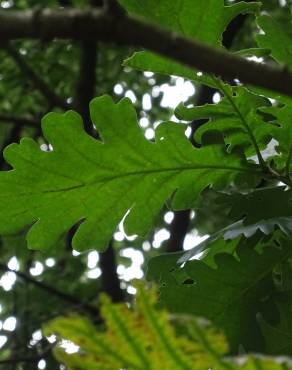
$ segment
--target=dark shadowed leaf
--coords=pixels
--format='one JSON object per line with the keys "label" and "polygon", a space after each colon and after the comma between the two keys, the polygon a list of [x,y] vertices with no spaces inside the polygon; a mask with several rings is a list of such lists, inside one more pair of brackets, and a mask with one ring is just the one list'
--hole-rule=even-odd
{"label": "dark shadowed leaf", "polygon": [[148,277],[160,284],[161,303],[174,312],[179,312],[202,316],[206,317],[224,331],[229,341],[232,351],[236,352],[241,344],[247,350],[259,350],[263,348],[263,340],[257,323],[256,316],[268,302],[267,300],[273,287],[272,272],[276,265],[287,258],[290,253],[289,249],[285,246],[281,249],[268,245],[261,254],[247,247],[239,248],[237,252],[237,258],[229,254],[220,253],[214,256],[216,267],[205,264],[203,260],[192,260],[181,266],[177,265],[177,255],[163,255],[152,259],[149,263]]}

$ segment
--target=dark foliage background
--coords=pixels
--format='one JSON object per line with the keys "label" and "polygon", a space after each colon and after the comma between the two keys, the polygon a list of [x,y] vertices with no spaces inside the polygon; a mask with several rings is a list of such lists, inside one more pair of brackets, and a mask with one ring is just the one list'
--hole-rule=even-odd
{"label": "dark foliage background", "polygon": [[[131,284],[131,279],[144,277],[146,261],[162,251],[172,252],[192,247],[199,240],[199,236],[212,233],[228,223],[226,211],[215,205],[216,192],[206,191],[202,199],[202,208],[196,212],[185,211],[174,213],[164,209],[153,229],[145,239],[126,237],[121,227],[115,232],[108,250],[102,254],[92,251],[82,254],[72,251],[69,233],[66,247],[49,255],[27,250],[23,234],[1,238],[0,313],[0,368],[13,370],[62,369],[52,357],[53,338],[42,338],[41,326],[53,317],[76,310],[89,316],[98,323],[98,296],[101,291],[108,293],[114,301],[129,300],[135,291]],[[51,150],[42,136],[40,128],[41,117],[50,111],[62,111],[73,108],[83,116],[87,132],[94,136],[98,136],[90,122],[87,103],[95,96],[109,94],[117,100],[124,96],[129,96],[136,105],[141,127],[150,141],[153,137],[153,131],[158,121],[169,119],[172,115],[171,95],[185,90],[185,103],[202,104],[218,98],[218,93],[206,87],[194,86],[178,78],[139,72],[122,67],[122,61],[134,51],[87,41],[82,43],[58,41],[49,42],[27,41],[19,41],[2,45],[0,51],[0,143],[1,149],[25,136],[33,137],[44,150]],[[224,35],[224,46],[234,49],[253,47],[251,35],[258,31],[252,18],[241,16],[233,21]],[[289,22],[288,14],[289,1],[265,0],[264,7],[283,23]],[[42,0],[41,7],[73,6],[78,7],[102,6],[102,0]],[[28,9],[40,5],[39,1],[17,0],[0,1],[0,7],[4,9]],[[2,156],[0,162],[1,170],[7,170],[8,166]],[[187,133],[191,136],[190,128]]]}

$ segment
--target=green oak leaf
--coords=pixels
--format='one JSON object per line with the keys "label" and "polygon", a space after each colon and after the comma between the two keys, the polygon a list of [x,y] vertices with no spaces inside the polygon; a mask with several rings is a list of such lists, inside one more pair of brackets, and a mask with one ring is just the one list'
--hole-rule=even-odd
{"label": "green oak leaf", "polygon": [[277,264],[286,259],[289,254],[289,247],[278,248],[268,245],[261,254],[250,248],[237,248],[237,259],[230,254],[220,253],[213,257],[216,264],[216,268],[206,264],[203,260],[191,260],[182,265],[177,265],[177,254],[171,255],[163,255],[150,259],[148,267],[148,278],[153,280],[160,284],[160,293],[161,303],[174,312],[191,314],[205,317],[210,320],[225,333],[231,347],[231,351],[237,352],[240,345],[247,350],[259,351],[263,346],[263,339],[257,322],[256,315],[263,311],[270,293],[273,287],[272,271]]}
{"label": "green oak leaf", "polygon": [[263,121],[262,117],[257,113],[257,109],[261,107],[270,106],[269,100],[254,94],[242,87],[234,88],[233,98],[233,104],[231,104],[227,97],[223,97],[218,104],[208,104],[201,106],[197,106],[189,108],[181,104],[175,109],[175,115],[180,119],[187,121],[194,121],[204,119],[209,119],[209,121],[195,130],[195,140],[202,144],[202,138],[207,132],[214,131],[219,131],[224,134],[224,142],[232,148],[239,146],[243,147],[248,156],[255,154],[251,138],[243,122],[243,119],[249,127],[255,138],[257,143],[263,150],[271,138],[272,125]]}
{"label": "green oak leaf", "polygon": [[44,249],[53,248],[73,225],[80,224],[73,238],[73,247],[78,250],[95,249],[104,250],[117,225],[128,212],[125,223],[125,227],[128,233],[145,234],[166,200],[174,194],[171,205],[176,209],[188,208],[195,203],[201,191],[211,184],[216,188],[223,188],[229,185],[239,173],[258,174],[258,168],[247,163],[241,156],[227,154],[223,145],[216,145],[196,150],[184,135],[184,127],[178,124],[167,122],[160,125],[156,130],[156,143],[147,141],[138,125],[135,109],[129,99],[124,99],[116,105],[108,95],[92,100],[90,107],[92,119],[103,141],[96,140],[85,133],[80,115],[71,111],[64,114],[51,113],[43,119],[42,126],[44,135],[53,148],[49,153],[40,150],[39,145],[31,139],[23,138],[19,144],[12,144],[5,151],[4,156],[14,170],[0,173],[0,194],[1,199],[0,234],[15,233],[32,225],[27,236],[29,248]]}
{"label": "green oak leaf", "polygon": [[264,32],[264,34],[260,34],[256,37],[259,47],[269,49],[273,58],[278,62],[287,64],[288,66],[292,66],[292,39],[291,34],[288,33],[286,28],[278,22],[268,15],[261,15],[257,20],[260,27]]}
{"label": "green oak leaf", "polygon": [[265,349],[267,354],[274,355],[285,355],[292,356],[292,294],[291,286],[292,278],[291,261],[281,264],[279,269],[280,275],[280,280],[278,284],[278,290],[276,294],[277,303],[279,314],[279,318],[278,322],[271,323],[259,315],[258,319],[265,341]]}
{"label": "green oak leaf", "polygon": [[150,71],[156,73],[168,75],[180,76],[184,78],[204,84],[211,87],[216,87],[211,77],[205,74],[185,66],[179,63],[147,51],[140,51],[135,53],[123,62],[123,65],[128,66],[137,70],[144,71]]}
{"label": "green oak leaf", "polygon": [[[229,23],[239,14],[253,13],[259,10],[260,3],[250,2],[251,3],[241,2],[226,7],[223,0],[152,0],[119,0],[120,4],[130,13],[136,16],[142,17],[148,21],[152,22],[176,32],[188,38],[203,42],[217,47],[221,47],[222,35]],[[213,82],[208,76],[197,74],[198,72],[181,64],[147,51],[142,51],[135,54],[125,61],[125,65],[141,70],[179,76],[204,83],[211,86],[215,86]]]}
{"label": "green oak leaf", "polygon": [[291,301],[284,302],[278,303],[278,307],[280,314],[280,322],[276,326],[272,325],[265,320],[261,316],[260,315],[258,319],[261,329],[262,333],[265,339],[265,348],[267,353],[273,355],[292,355],[292,306]]}

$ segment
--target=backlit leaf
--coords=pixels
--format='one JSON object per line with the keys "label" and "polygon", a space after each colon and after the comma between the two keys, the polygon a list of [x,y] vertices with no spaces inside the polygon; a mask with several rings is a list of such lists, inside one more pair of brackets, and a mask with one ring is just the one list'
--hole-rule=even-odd
{"label": "backlit leaf", "polygon": [[1,201],[0,230],[2,234],[14,233],[34,224],[28,234],[28,243],[31,248],[47,249],[54,248],[70,228],[78,222],[82,222],[73,239],[74,248],[80,250],[95,248],[101,250],[105,249],[117,225],[130,209],[125,224],[128,233],[145,234],[166,200],[175,192],[172,202],[173,208],[182,209],[194,205],[200,192],[207,186],[212,185],[216,188],[223,188],[231,183],[240,172],[257,174],[257,168],[249,165],[239,156],[226,154],[223,145],[215,145],[200,149],[194,149],[184,134],[184,128],[177,123],[163,123],[156,129],[156,142],[152,143],[145,139],[138,125],[135,110],[127,98],[116,104],[107,96],[95,99],[91,104],[91,117],[104,141],[98,141],[87,135],[83,129],[81,117],[72,111],[63,115],[54,113],[47,115],[43,121],[43,133],[54,149],[50,152],[42,152],[37,143],[30,139],[23,139],[20,144],[13,144],[5,150],[5,157],[15,170],[0,173],[0,194]]}
{"label": "backlit leaf", "polygon": [[188,108],[181,104],[176,108],[175,113],[178,118],[187,121],[194,121],[204,119],[209,119],[209,121],[195,130],[195,138],[200,144],[202,141],[202,137],[208,132],[216,130],[223,133],[225,142],[232,147],[241,146],[245,148],[247,155],[254,155],[254,150],[250,136],[246,129],[245,125],[242,121],[244,120],[252,132],[258,144],[261,148],[265,147],[271,137],[272,125],[263,121],[262,117],[257,112],[258,108],[270,105],[267,99],[251,93],[243,87],[234,88],[234,93],[232,97],[235,108],[225,96],[218,104],[207,104],[203,106],[197,106]]}

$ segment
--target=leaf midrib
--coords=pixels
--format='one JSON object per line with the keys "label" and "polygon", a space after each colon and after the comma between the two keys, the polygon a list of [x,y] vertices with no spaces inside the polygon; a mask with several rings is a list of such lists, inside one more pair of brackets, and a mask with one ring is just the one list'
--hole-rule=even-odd
{"label": "leaf midrib", "polygon": [[[254,168],[230,166],[205,165],[195,165],[197,166],[192,166],[174,167],[158,169],[145,170],[120,173],[117,175],[106,177],[103,179],[93,180],[89,183],[81,183],[77,185],[59,189],[49,190],[40,191],[40,193],[53,193],[74,190],[87,186],[93,185],[99,183],[113,181],[125,177],[144,175],[148,175],[156,173],[171,172],[193,171],[198,170],[211,170],[234,171],[250,173],[258,174],[259,170]],[[27,195],[28,192],[18,195]],[[58,174],[56,175],[62,177],[62,175]],[[34,195],[34,192],[30,193]],[[51,171],[46,171],[51,173]]]}

